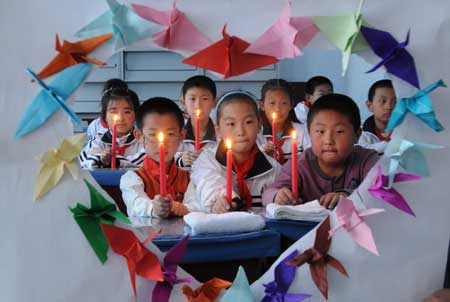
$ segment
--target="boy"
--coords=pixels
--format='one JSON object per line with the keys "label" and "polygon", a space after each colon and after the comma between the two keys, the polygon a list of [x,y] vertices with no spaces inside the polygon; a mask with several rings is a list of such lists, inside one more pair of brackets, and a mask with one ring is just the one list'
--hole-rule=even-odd
{"label": "boy", "polygon": [[[189,182],[189,177],[188,172],[180,170],[175,164],[174,157],[181,139],[181,133],[184,121],[182,112],[178,105],[168,99],[160,97],[156,97],[148,100],[141,105],[136,119],[137,125],[136,137],[143,144],[146,154],[142,167],[134,171],[129,171],[122,176],[120,186],[122,193],[123,199],[127,207],[128,216],[151,216],[155,217],[166,218],[170,215],[182,216],[190,212],[186,206],[182,204],[183,198]],[[165,157],[167,184],[167,196],[163,197],[159,195],[160,191],[159,158],[160,158],[159,149],[160,144],[158,138],[160,131],[164,134]]]}
{"label": "boy", "polygon": [[366,104],[369,111],[373,113],[373,115],[366,119],[363,125],[363,131],[358,143],[360,145],[367,148],[376,150],[379,154],[383,154],[387,144],[390,140],[392,131],[385,135],[383,134],[386,128],[392,112],[396,104],[396,96],[394,88],[390,80],[381,80],[376,82],[370,87]]}
{"label": "boy", "polygon": [[[184,135],[184,139],[175,157],[177,166],[190,170],[190,168],[199,155],[203,147],[213,147],[217,145],[214,124],[209,116],[216,103],[216,85],[209,77],[203,76],[195,76],[186,80],[183,85],[182,90],[181,104],[184,110],[188,113],[189,117],[183,129]],[[197,114],[197,110],[199,110],[200,128],[199,126],[200,150],[195,150],[195,135]]]}
{"label": "boy", "polygon": [[305,101],[299,103],[295,106],[294,111],[298,120],[303,124],[307,123],[307,118],[308,112],[310,108],[315,102],[319,98],[324,95],[328,94],[333,93],[333,85],[331,81],[327,78],[323,76],[316,76],[311,78],[306,82],[305,91]]}
{"label": "boy", "polygon": [[318,99],[311,108],[308,114],[307,123],[308,130],[310,134],[312,147],[308,149],[299,156],[297,174],[298,172],[298,201],[294,198],[291,188],[291,161],[287,162],[271,187],[263,193],[263,203],[291,204],[302,203],[318,199],[321,205],[327,208],[334,208],[341,195],[346,196],[350,195],[352,191],[357,188],[369,171],[379,158],[376,152],[356,145],[360,132],[360,117],[359,110],[355,102],[349,97],[338,94],[329,94]]}

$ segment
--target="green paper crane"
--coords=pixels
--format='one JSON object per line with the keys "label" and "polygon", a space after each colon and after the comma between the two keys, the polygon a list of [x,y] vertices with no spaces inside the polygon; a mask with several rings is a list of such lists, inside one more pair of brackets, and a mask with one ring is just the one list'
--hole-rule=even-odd
{"label": "green paper crane", "polygon": [[100,223],[113,225],[115,218],[127,224],[131,224],[130,220],[122,213],[116,210],[116,205],[110,202],[101,194],[86,180],[84,180],[89,190],[90,194],[91,207],[88,208],[82,204],[78,203],[74,208],[70,208],[71,211],[75,220],[102,264],[106,263],[107,257],[107,252],[109,247],[108,242],[101,228]]}
{"label": "green paper crane", "polygon": [[316,25],[327,37],[342,53],[342,76],[344,76],[346,72],[350,59],[351,53],[360,51],[368,47],[368,45],[360,31],[361,26],[363,22],[361,13],[361,9],[363,4],[363,0],[361,0],[359,6],[358,10],[354,15],[338,16],[315,16],[311,18]]}

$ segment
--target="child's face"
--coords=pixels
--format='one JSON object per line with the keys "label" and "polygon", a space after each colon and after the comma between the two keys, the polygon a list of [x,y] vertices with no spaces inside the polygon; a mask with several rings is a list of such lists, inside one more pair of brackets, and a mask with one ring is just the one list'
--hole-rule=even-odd
{"label": "child's face", "polygon": [[159,158],[160,154],[159,150],[160,144],[158,138],[160,132],[164,133],[165,159],[166,164],[170,164],[173,159],[176,152],[177,152],[178,146],[181,140],[181,131],[176,116],[172,114],[165,114],[151,113],[144,116],[142,131],[138,131],[138,135],[137,135],[139,142],[143,144],[147,155],[156,162],[159,162]]}
{"label": "child's face", "polygon": [[310,127],[310,133],[312,149],[313,153],[317,156],[320,165],[324,165],[328,167],[342,167],[345,163],[352,150],[354,145],[357,141],[358,135],[354,130],[352,125],[347,117],[337,112],[330,110],[324,110],[317,113],[314,117]]}
{"label": "child's face", "polygon": [[272,113],[276,113],[277,121],[284,123],[288,118],[289,112],[291,108],[291,105],[289,97],[283,90],[270,90],[266,92],[265,97],[261,103],[262,107],[265,112],[267,118],[270,122],[272,119]]}
{"label": "child's face", "polygon": [[379,122],[383,124],[387,124],[394,108],[396,104],[396,99],[395,90],[392,88],[386,87],[376,88],[372,101],[368,100],[366,103],[369,110],[371,112],[374,114],[374,118]]}
{"label": "child's face", "polygon": [[196,110],[199,109],[200,111],[200,119],[205,120],[209,119],[209,115],[211,111],[216,105],[216,101],[213,96],[211,92],[207,89],[202,87],[193,87],[188,89],[181,101],[183,107],[187,112],[191,118],[196,118]]}
{"label": "child's face", "polygon": [[220,119],[216,128],[217,131],[223,139],[230,139],[232,142],[232,148],[233,152],[242,153],[250,152],[256,143],[256,137],[260,126],[258,117],[252,105],[245,102],[234,102],[222,105]]}
{"label": "child's face", "polygon": [[116,125],[117,131],[117,137],[121,137],[129,133],[134,126],[135,120],[135,114],[134,109],[128,101],[124,99],[118,99],[116,100],[112,100],[109,102],[106,114],[106,121],[110,129],[112,129],[114,124],[114,116],[117,115]]}
{"label": "child's face", "polygon": [[311,105],[314,104],[315,101],[322,96],[325,95],[332,93],[333,93],[333,89],[330,85],[326,84],[323,84],[316,86],[312,95],[308,94],[306,94],[306,99]]}

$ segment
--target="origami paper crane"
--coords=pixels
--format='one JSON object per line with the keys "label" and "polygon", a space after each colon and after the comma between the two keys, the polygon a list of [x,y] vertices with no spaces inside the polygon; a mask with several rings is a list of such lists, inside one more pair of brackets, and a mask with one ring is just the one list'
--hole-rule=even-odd
{"label": "origami paper crane", "polygon": [[126,258],[135,299],[137,297],[136,286],[136,274],[148,280],[159,281],[163,280],[162,272],[158,257],[153,253],[143,246],[153,239],[159,232],[156,232],[150,235],[142,244],[132,231],[117,227],[111,224],[102,224],[101,227],[113,251],[118,254]]}
{"label": "origami paper crane", "polygon": [[152,295],[152,300],[150,301],[168,302],[170,297],[171,292],[174,285],[181,283],[187,282],[191,282],[193,280],[190,278],[178,278],[176,274],[177,268],[179,263],[183,260],[186,250],[189,237],[188,235],[175,245],[168,251],[164,257],[163,266],[163,281],[157,282],[153,290]]}
{"label": "origami paper crane", "polygon": [[42,163],[42,167],[40,168],[36,178],[35,187],[33,195],[33,200],[39,199],[47,193],[54,187],[57,185],[63,176],[66,168],[75,180],[78,176],[78,163],[77,158],[81,150],[86,139],[86,134],[82,133],[74,136],[66,137],[58,148],[52,149],[47,151],[38,157],[38,161]]}
{"label": "origami paper crane", "polygon": [[183,293],[187,298],[189,302],[214,302],[219,295],[222,289],[228,288],[232,283],[218,278],[213,278],[197,288],[197,289],[193,290],[187,285],[183,285],[182,289]]}
{"label": "origami paper crane", "polygon": [[295,278],[296,270],[297,268],[294,266],[287,265],[286,262],[292,260],[299,252],[295,250],[290,254],[283,260],[277,265],[274,271],[274,280],[267,284],[262,284],[265,288],[265,295],[261,302],[276,302],[280,301],[291,302],[302,301],[308,298],[312,295],[302,293],[298,294],[288,293],[289,288]]}
{"label": "origami paper crane", "polygon": [[[406,213],[415,217],[416,215],[410,207],[408,203],[400,193],[396,189],[392,188],[388,188],[389,181],[389,177],[382,175],[382,171],[381,166],[378,166],[376,179],[374,183],[368,190],[374,197],[378,198],[387,202],[393,206]],[[394,177],[393,183],[415,180],[418,180],[422,178],[421,176],[411,174],[403,173],[397,173]]]}
{"label": "origami paper crane", "polygon": [[108,243],[107,239],[100,225],[101,223],[106,224],[113,224],[116,218],[125,223],[129,224],[131,223],[124,214],[116,210],[116,206],[105,199],[86,179],[85,182],[89,190],[91,207],[88,208],[82,204],[78,203],[75,207],[70,209],[75,220],[97,256],[102,263],[105,263],[107,259]]}
{"label": "origami paper crane", "polygon": [[379,255],[370,227],[363,219],[363,217],[379,213],[384,212],[384,209],[369,209],[357,212],[351,199],[341,196],[336,209],[336,214],[338,225],[329,232],[330,236],[333,236],[336,231],[340,228],[346,229],[346,231],[356,243],[370,252],[376,255]]}
{"label": "origami paper crane", "polygon": [[444,128],[437,119],[435,114],[429,93],[439,87],[447,87],[443,81],[439,80],[424,89],[418,91],[414,96],[407,98],[403,98],[398,101],[392,113],[385,131],[388,132],[392,130],[398,126],[403,122],[406,115],[409,112],[413,114],[434,130],[438,132],[444,130]]}
{"label": "origami paper crane", "polygon": [[246,302],[253,302],[255,301],[252,293],[250,289],[249,283],[244,270],[241,265],[231,287],[227,290],[223,296],[220,301],[225,302],[233,301]]}
{"label": "origami paper crane", "polygon": [[54,57],[47,66],[42,69],[37,75],[41,79],[42,79],[61,71],[68,67],[81,63],[85,63],[85,62],[98,65],[104,65],[107,63],[87,57],[88,54],[90,53],[106,41],[112,37],[112,33],[107,34],[72,43],[66,40],[64,40],[62,45],[57,34],[56,36],[56,44],[55,49],[60,53]]}
{"label": "origami paper crane", "polygon": [[26,69],[31,76],[43,89],[35,96],[30,104],[25,110],[22,116],[16,131],[16,137],[22,136],[38,128],[47,121],[47,120],[57,109],[61,108],[71,117],[73,121],[79,124],[81,121],[73,111],[67,106],[65,102],[74,91],[81,85],[91,69],[91,63],[80,63],[66,69],[57,75],[49,85],[47,85],[36,76],[30,69]]}
{"label": "origami paper crane", "polygon": [[84,27],[78,31],[75,35],[79,37],[91,37],[108,33],[113,32],[116,49],[129,45],[142,39],[150,35],[151,31],[151,23],[137,15],[130,7],[115,0],[106,0],[107,3],[110,9],[101,15]]}
{"label": "origami paper crane", "polygon": [[225,25],[222,32],[224,38],[215,43],[187,58],[182,63],[195,66],[222,74],[226,78],[239,75],[262,67],[268,65],[274,64],[278,62],[276,58],[269,56],[250,54],[244,53],[245,49],[249,46],[249,43],[235,36],[229,36],[226,32],[226,25]]}
{"label": "origami paper crane", "polygon": [[419,82],[414,60],[411,54],[405,49],[409,42],[410,31],[409,30],[405,41],[400,43],[388,32],[383,31],[363,26],[362,25],[361,31],[366,41],[377,56],[379,56],[382,60],[366,73],[372,72],[384,65],[387,71],[392,74],[409,83],[419,89]]}
{"label": "origami paper crane", "polygon": [[176,6],[177,1],[174,0],[172,9],[165,11],[160,11],[146,6],[135,4],[131,4],[136,13],[143,18],[155,23],[168,27],[167,28],[152,35],[154,43],[161,47],[171,49],[197,51],[206,47],[210,44],[209,39],[199,31],[195,25],[191,22],[185,14],[177,9]]}
{"label": "origami paper crane", "polygon": [[328,251],[331,244],[331,238],[329,237],[330,225],[330,217],[328,216],[317,229],[314,245],[313,247],[306,250],[302,253],[296,256],[286,264],[300,266],[305,263],[309,264],[311,276],[314,282],[324,297],[328,299],[327,265],[330,265],[348,278],[348,275],[345,269],[341,263],[333,257],[328,254]]}
{"label": "origami paper crane", "polygon": [[366,48],[367,44],[363,37],[360,33],[360,29],[363,21],[362,18],[361,11],[363,0],[361,0],[359,7],[356,13],[348,16],[315,16],[311,18],[317,26],[337,48],[341,50],[342,54],[342,74],[344,77],[350,60],[351,53],[360,51]]}
{"label": "origami paper crane", "polygon": [[429,172],[426,160],[424,154],[421,152],[430,149],[441,149],[445,147],[431,144],[418,143],[403,139],[397,137],[391,140],[386,147],[384,155],[390,160],[389,171],[389,179],[388,188],[391,188],[394,180],[395,174],[400,165],[406,172],[422,176],[428,176]]}
{"label": "origami paper crane", "polygon": [[[303,54],[300,48],[300,46],[304,47],[314,36],[319,30],[314,24],[310,18],[301,17],[297,18],[292,23],[291,12],[291,1],[287,1],[286,5],[275,23],[244,51],[246,53],[250,53],[271,56],[281,59],[286,58],[292,58]],[[306,30],[305,36],[300,30]]]}

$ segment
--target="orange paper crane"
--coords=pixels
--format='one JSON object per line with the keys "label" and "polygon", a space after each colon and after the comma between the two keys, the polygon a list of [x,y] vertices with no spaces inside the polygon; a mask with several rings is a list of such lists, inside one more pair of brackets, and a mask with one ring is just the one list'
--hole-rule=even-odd
{"label": "orange paper crane", "polygon": [[214,302],[220,294],[221,290],[227,288],[231,286],[231,282],[217,278],[213,278],[205,283],[194,290],[187,285],[182,286],[182,290],[187,299],[188,302]]}
{"label": "orange paper crane", "polygon": [[226,33],[226,24],[222,31],[223,39],[201,50],[190,57],[187,58],[182,62],[189,65],[195,66],[225,75],[224,78],[235,76],[260,68],[264,66],[274,64],[278,62],[277,58],[270,56],[245,53],[244,52],[250,44],[247,42],[235,36],[231,36]]}
{"label": "orange paper crane", "polygon": [[42,69],[37,75],[41,79],[48,77],[78,63],[84,63],[86,62],[98,65],[104,65],[107,63],[90,58],[86,56],[103,43],[112,37],[112,33],[106,34],[83,40],[74,43],[64,40],[62,46],[61,44],[58,35],[56,35],[56,44],[55,49],[60,53],[51,60],[49,64]]}

